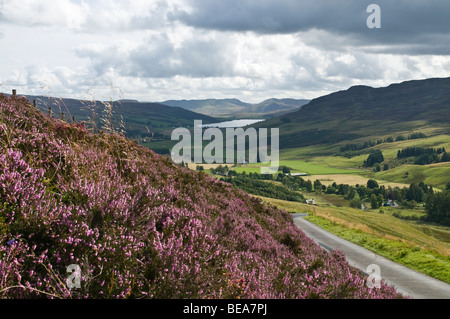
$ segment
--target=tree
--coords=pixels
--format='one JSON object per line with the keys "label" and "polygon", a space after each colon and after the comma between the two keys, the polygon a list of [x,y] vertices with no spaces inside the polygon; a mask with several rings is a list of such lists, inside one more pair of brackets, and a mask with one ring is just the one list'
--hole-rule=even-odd
{"label": "tree", "polygon": [[364,166],[369,167],[373,166],[374,164],[381,163],[384,161],[384,157],[381,150],[375,150],[371,152],[368,157],[364,162]]}
{"label": "tree", "polygon": [[321,192],[322,190],[322,182],[321,184],[320,180],[316,179],[314,182],[314,190],[319,191],[317,192]]}
{"label": "tree", "polygon": [[378,188],[379,186],[376,180],[370,179],[367,182],[367,188],[371,189]]}
{"label": "tree", "polygon": [[371,209],[375,209],[379,207],[378,203],[379,204],[377,197],[375,194],[372,194],[370,198]]}
{"label": "tree", "polygon": [[326,189],[326,193],[329,194],[335,194],[337,191],[337,189],[331,185],[329,185]]}
{"label": "tree", "polygon": [[382,206],[384,202],[384,198],[382,194],[378,194],[377,197],[378,208],[379,207],[381,207]]}
{"label": "tree", "polygon": [[427,215],[427,219],[433,221],[449,226],[450,226],[450,191],[442,191],[444,192],[439,192],[431,194],[427,197],[426,203]]}
{"label": "tree", "polygon": [[424,194],[423,189],[419,186],[417,184],[413,183],[414,184],[411,184],[407,192],[406,193],[406,199],[409,201],[423,202],[424,198]]}
{"label": "tree", "polygon": [[441,162],[450,162],[450,154],[446,152],[443,152],[441,159]]}
{"label": "tree", "polygon": [[[283,174],[290,174],[290,168],[284,165],[283,165],[278,168],[278,172],[283,172],[282,173]],[[280,174],[282,174],[280,173],[278,173]]]}
{"label": "tree", "polygon": [[350,186],[347,184],[340,184],[338,187],[338,193],[341,195],[347,196],[349,194],[350,190]]}
{"label": "tree", "polygon": [[311,192],[313,188],[313,186],[311,180],[307,180],[305,184],[305,187],[308,192]]}
{"label": "tree", "polygon": [[347,197],[346,198],[346,199],[350,199],[351,200],[355,198],[355,196],[358,196],[359,199],[359,194],[357,192],[355,188],[351,187],[350,189],[349,187],[349,192]]}
{"label": "tree", "polygon": [[358,193],[355,192],[355,195],[351,201],[350,204],[351,207],[360,209],[361,207],[362,202],[358,194]]}
{"label": "tree", "polygon": [[236,171],[234,170],[229,170],[228,173],[228,177],[238,176],[236,175],[238,175]]}

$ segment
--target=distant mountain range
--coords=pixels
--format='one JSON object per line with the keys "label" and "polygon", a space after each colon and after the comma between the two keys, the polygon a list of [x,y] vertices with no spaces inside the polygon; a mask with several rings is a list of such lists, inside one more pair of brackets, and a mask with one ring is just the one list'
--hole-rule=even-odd
{"label": "distant mountain range", "polygon": [[282,99],[278,99],[272,98],[256,104],[246,103],[236,99],[215,99],[193,100],[170,100],[159,103],[171,106],[184,108],[194,112],[215,117],[232,117],[236,118],[253,117],[257,116],[267,118],[282,115],[299,109],[310,101],[305,99],[292,99],[288,98]]}
{"label": "distant mountain range", "polygon": [[[122,116],[128,131],[138,131],[145,132],[149,130],[160,132],[165,131],[165,135],[175,127],[189,127],[193,125],[193,120],[202,120],[203,124],[215,123],[227,119],[256,118],[268,118],[282,115],[299,109],[310,100],[287,99],[269,99],[257,104],[246,103],[236,99],[177,100],[171,100],[157,103],[151,102],[140,102],[136,100],[124,99],[113,102],[112,119],[117,122]],[[105,113],[105,108],[110,102],[97,100],[93,101],[30,95],[25,95],[31,102],[35,100],[38,107],[45,112],[50,106],[54,115],[60,117],[62,111],[69,120],[75,115],[76,121],[84,121],[94,117],[101,118]]]}
{"label": "distant mountain range", "polygon": [[[119,122],[122,118],[126,130],[129,136],[141,135],[142,133],[153,132],[168,134],[176,127],[193,127],[193,120],[201,120],[205,124],[217,122],[217,119],[203,114],[196,113],[180,107],[173,107],[156,103],[144,102],[140,102],[133,100],[126,100],[114,101],[113,103],[102,101],[93,101],[28,95],[26,96],[32,103],[35,99],[38,108],[47,113],[50,106],[52,110],[53,117],[61,117],[63,112],[66,119],[70,121],[74,115],[77,122],[95,119],[100,128],[102,125],[102,119],[109,119],[116,128],[119,124]],[[108,109],[109,105],[113,106]]]}
{"label": "distant mountain range", "polygon": [[433,78],[429,79],[409,81],[380,88],[374,88],[366,86],[354,86],[348,89],[314,99],[299,110],[285,115],[268,120],[254,126],[275,127],[280,128],[280,147],[287,148],[318,144],[335,143],[346,140],[400,134],[426,128],[443,133],[450,133],[450,78]]}
{"label": "distant mountain range", "polygon": [[[134,136],[143,137],[149,132],[157,132],[170,139],[170,132],[176,127],[192,127],[194,120],[202,120],[203,124],[216,123],[229,118],[264,118],[268,119],[254,127],[277,127],[280,131],[280,148],[291,148],[319,144],[333,144],[355,140],[371,140],[384,136],[394,136],[422,130],[450,134],[450,78],[431,78],[431,79],[408,81],[379,88],[364,86],[355,86],[311,100],[281,99],[269,99],[257,104],[245,103],[237,99],[172,100],[159,103],[141,102],[133,100],[120,100],[113,103],[111,119],[117,122],[122,117],[129,137]],[[100,101],[88,101],[38,96],[26,96],[31,101],[36,99],[38,107],[45,112],[50,105],[55,116],[60,116],[61,112],[65,112],[67,118],[76,117],[77,121],[85,120],[93,116],[99,119],[105,116],[108,103]]]}

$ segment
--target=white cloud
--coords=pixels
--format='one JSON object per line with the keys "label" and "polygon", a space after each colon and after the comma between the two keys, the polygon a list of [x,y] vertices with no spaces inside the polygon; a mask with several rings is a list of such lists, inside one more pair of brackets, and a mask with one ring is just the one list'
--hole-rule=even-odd
{"label": "white cloud", "polygon": [[44,0],[3,0],[1,10],[2,15],[7,23],[25,26],[36,26],[66,28],[78,32],[124,32],[136,29],[149,29],[160,26],[165,24],[167,11],[173,9],[174,5],[171,1],[159,1],[131,0],[125,1],[103,0],[82,1],[60,0],[56,1]]}
{"label": "white cloud", "polygon": [[[236,97],[251,101],[273,97],[311,98],[356,84],[383,86],[395,82],[417,78],[449,76],[450,52],[445,32],[435,23],[430,12],[436,12],[436,21],[442,21],[443,15],[431,6],[414,1],[406,12],[392,20],[402,7],[394,8],[388,1],[380,0],[383,20],[381,32],[373,33],[365,25],[365,5],[352,5],[347,1],[276,1],[184,1],[180,0],[164,1],[61,0],[57,1],[37,0],[0,0],[0,33],[4,33],[0,40],[0,82],[2,91],[8,91],[14,86],[21,86],[20,90],[85,98],[86,92],[96,92],[96,96],[121,95],[111,92],[111,87],[122,90],[125,97],[152,101],[180,98]],[[401,29],[414,19],[423,22],[423,29],[415,24],[410,31]],[[445,8],[447,2],[436,0],[438,10]],[[423,17],[417,16],[420,10],[425,13]]]}
{"label": "white cloud", "polygon": [[25,26],[42,26],[49,27],[56,26],[60,27],[79,28],[84,21],[88,8],[84,3],[76,4],[69,0],[49,1],[24,0],[20,1],[5,0],[2,4],[2,14],[5,20],[10,23],[13,24]]}

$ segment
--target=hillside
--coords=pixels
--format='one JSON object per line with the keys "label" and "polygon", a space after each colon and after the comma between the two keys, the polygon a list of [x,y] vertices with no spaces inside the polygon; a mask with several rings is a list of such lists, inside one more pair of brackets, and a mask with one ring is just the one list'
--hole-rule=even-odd
{"label": "hillside", "polygon": [[432,127],[435,133],[449,133],[450,113],[450,78],[432,78],[432,79],[409,81],[380,88],[374,88],[366,86],[355,86],[343,91],[336,92],[313,100],[298,111],[264,122],[264,127],[280,127],[280,148],[291,148],[319,144],[332,144],[346,140],[350,140],[399,134]]}
{"label": "hillside", "polygon": [[216,117],[229,117],[244,118],[250,116],[258,116],[267,118],[281,115],[298,109],[310,101],[309,100],[287,99],[274,99],[268,99],[260,103],[252,104],[243,102],[237,99],[216,99],[194,100],[169,100],[160,103],[162,104],[180,107],[199,113]]}
{"label": "hillside", "polygon": [[126,136],[131,137],[144,136],[149,132],[164,134],[169,136],[174,127],[188,127],[192,126],[194,120],[201,120],[205,123],[213,123],[218,121],[215,118],[178,107],[173,107],[157,103],[141,102],[133,100],[121,100],[112,102],[95,100],[92,101],[29,95],[25,97],[31,102],[36,99],[37,106],[44,112],[47,112],[50,106],[55,117],[61,117],[61,112],[64,112],[66,118],[70,119],[75,116],[76,121],[86,121],[90,119],[95,119],[100,128],[102,125],[100,118],[108,118],[115,127],[119,127],[119,123],[122,116]]}
{"label": "hillside", "polygon": [[[68,123],[48,116],[35,108],[25,99],[0,96],[0,141],[2,145],[0,156],[0,279],[0,298],[279,298],[397,298],[402,297],[383,283],[379,289],[368,289],[364,276],[346,263],[340,252],[327,253],[295,227],[291,216],[207,175],[176,166],[169,160],[118,135],[89,133],[80,123]],[[77,265],[81,271],[80,286],[69,289],[65,286],[68,265]]]}

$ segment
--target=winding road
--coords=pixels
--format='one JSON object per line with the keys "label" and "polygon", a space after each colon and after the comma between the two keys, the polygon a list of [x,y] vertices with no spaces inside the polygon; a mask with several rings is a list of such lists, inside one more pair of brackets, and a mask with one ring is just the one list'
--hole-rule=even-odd
{"label": "winding road", "polygon": [[398,292],[415,299],[450,299],[450,285],[439,280],[430,277],[387,259],[368,250],[341,238],[311,223],[303,218],[307,214],[294,214],[294,224],[309,237],[326,250],[330,251],[333,249],[340,250],[346,257],[348,263],[357,268],[368,275],[373,274],[373,268],[368,268],[370,264],[375,266],[379,270],[379,274],[386,283],[394,286]]}

